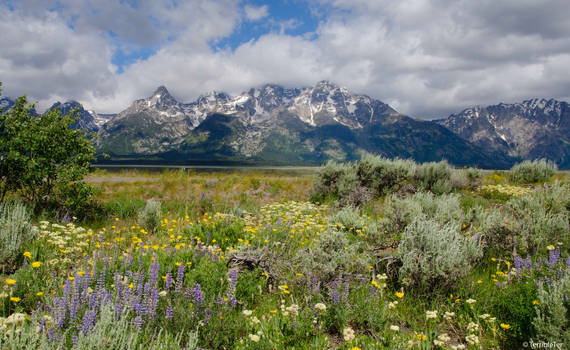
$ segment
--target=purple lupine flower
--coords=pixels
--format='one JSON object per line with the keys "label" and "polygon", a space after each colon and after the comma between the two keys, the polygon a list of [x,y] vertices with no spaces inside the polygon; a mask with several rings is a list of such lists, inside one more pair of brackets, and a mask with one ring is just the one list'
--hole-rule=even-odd
{"label": "purple lupine flower", "polygon": [[53,328],[48,331],[48,342],[51,344],[58,342],[58,336],[57,336],[55,328]]}
{"label": "purple lupine flower", "polygon": [[313,276],[312,281],[312,285],[314,292],[318,293],[320,290],[320,284],[315,276],[314,278]]}
{"label": "purple lupine flower", "polygon": [[81,296],[81,300],[82,302],[86,302],[90,283],[91,277],[90,273],[88,273],[84,276],[83,283],[83,291]]}
{"label": "purple lupine flower", "polygon": [[173,310],[171,304],[169,304],[166,309],[165,316],[166,319],[170,319],[173,318]]}
{"label": "purple lupine flower", "polygon": [[151,265],[149,280],[151,284],[153,287],[157,285],[160,266],[158,263],[154,262]]}
{"label": "purple lupine flower", "polygon": [[184,265],[181,263],[178,267],[176,279],[176,284],[175,291],[180,294],[181,293],[182,293],[183,284],[184,272]]}
{"label": "purple lupine flower", "polygon": [[100,290],[104,288],[104,286],[106,278],[106,269],[104,268],[100,271],[96,286],[97,289]]}
{"label": "purple lupine flower", "polygon": [[340,300],[339,299],[338,291],[335,289],[333,289],[332,296],[333,302],[336,306],[338,304]]}
{"label": "purple lupine flower", "polygon": [[169,269],[166,275],[165,284],[165,290],[168,291],[172,288],[173,282],[172,274],[170,268]]}
{"label": "purple lupine flower", "polygon": [[525,266],[527,269],[531,267],[532,265],[532,261],[530,255],[527,255],[526,259],[525,260]]}
{"label": "purple lupine flower", "polygon": [[83,320],[82,318],[81,330],[85,336],[95,325],[96,321],[96,311],[94,310],[87,310],[84,315]]}
{"label": "purple lupine flower", "polygon": [[237,269],[230,271],[230,287],[233,289],[235,289],[237,285],[238,277],[238,271]]}
{"label": "purple lupine flower", "polygon": [[218,294],[217,300],[217,304],[225,304],[225,302],[223,298],[222,298],[220,294]]}
{"label": "purple lupine flower", "polygon": [[549,258],[547,263],[549,266],[551,268],[555,266],[560,256],[560,248],[557,248],[553,250],[549,250]]}
{"label": "purple lupine flower", "polygon": [[89,304],[89,309],[93,310],[97,308],[99,305],[99,299],[97,293],[94,292],[90,294],[89,299],[88,306]]}
{"label": "purple lupine flower", "polygon": [[115,301],[115,318],[116,320],[120,319],[121,316],[124,308],[120,298],[116,298]]}
{"label": "purple lupine flower", "polygon": [[192,295],[193,299],[196,303],[201,304],[203,301],[203,294],[199,283],[194,283],[194,286],[192,290]]}
{"label": "purple lupine flower", "polygon": [[566,266],[569,267],[570,267],[570,258],[569,256],[566,260]]}
{"label": "purple lupine flower", "polygon": [[72,296],[69,309],[70,316],[70,320],[73,321],[75,321],[77,314],[79,303],[79,295],[75,293],[73,293]]}
{"label": "purple lupine flower", "polygon": [[143,320],[141,316],[139,315],[140,316],[136,316],[133,320],[133,325],[140,331],[142,328]]}
{"label": "purple lupine flower", "polygon": [[158,292],[156,288],[152,288],[150,295],[150,298],[148,310],[149,315],[153,318],[156,316],[156,310],[158,303],[159,297]]}
{"label": "purple lupine flower", "polygon": [[211,316],[211,311],[208,309],[207,308],[205,312],[206,316],[206,317],[204,321],[205,324],[208,324],[210,320]]}

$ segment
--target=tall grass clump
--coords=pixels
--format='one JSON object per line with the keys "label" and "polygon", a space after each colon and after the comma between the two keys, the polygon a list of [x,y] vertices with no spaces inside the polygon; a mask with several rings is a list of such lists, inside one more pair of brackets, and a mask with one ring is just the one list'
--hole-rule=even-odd
{"label": "tall grass clump", "polygon": [[146,200],[145,206],[139,211],[138,216],[138,221],[141,226],[146,230],[150,232],[155,232],[160,227],[161,221],[161,203],[153,199]]}
{"label": "tall grass clump", "polygon": [[450,223],[444,224],[423,215],[414,219],[404,230],[398,249],[397,257],[401,260],[400,278],[403,283],[414,287],[421,293],[426,293],[453,287],[460,278],[468,274],[471,269],[471,263],[482,255],[480,243],[477,237],[465,237],[461,235],[457,226]]}
{"label": "tall grass clump", "polygon": [[555,163],[546,159],[541,159],[539,160],[529,161],[527,160],[512,167],[510,171],[510,180],[516,183],[524,183],[528,184],[548,181],[554,174],[557,169],[557,167]]}
{"label": "tall grass clump", "polygon": [[16,256],[19,252],[22,245],[29,242],[34,238],[36,233],[32,226],[30,214],[25,206],[21,203],[16,203],[12,204],[6,203],[0,203],[0,264],[10,263]]}

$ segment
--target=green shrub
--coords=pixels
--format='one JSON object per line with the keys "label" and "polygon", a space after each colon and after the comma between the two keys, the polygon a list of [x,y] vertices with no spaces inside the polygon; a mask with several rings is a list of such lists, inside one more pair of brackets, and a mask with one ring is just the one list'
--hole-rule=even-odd
{"label": "green shrub", "polygon": [[536,316],[532,322],[535,329],[536,336],[536,340],[544,342],[555,342],[565,344],[570,344],[570,303],[567,296],[570,292],[570,271],[567,270],[563,277],[559,280],[553,281],[551,285],[541,284],[538,289],[538,299],[539,303],[535,306],[536,310]]}
{"label": "green shrub", "polygon": [[398,237],[411,222],[416,218],[423,215],[436,221],[441,224],[450,224],[455,227],[459,228],[464,218],[464,214],[461,207],[459,194],[451,194],[436,196],[429,192],[418,192],[411,196],[402,198],[394,195],[389,197],[386,201],[385,212],[384,230],[388,235],[392,235]]}
{"label": "green shrub", "polygon": [[84,130],[70,128],[76,120],[73,116],[79,111],[75,109],[68,115],[62,117],[60,108],[56,108],[36,117],[30,116],[30,111],[34,106],[28,103],[25,97],[19,97],[11,110],[0,113],[0,160],[0,200],[9,192],[19,195],[35,205],[43,206],[55,204],[62,206],[67,210],[83,206],[86,199],[90,199],[92,193],[87,189],[86,185],[79,187],[73,183],[80,183],[87,174],[95,152],[94,142]]}
{"label": "green shrub", "polygon": [[368,155],[363,157],[361,161],[352,163],[338,163],[330,161],[316,174],[312,201],[322,201],[328,198],[336,200],[343,205],[358,206],[367,202],[371,199],[397,192],[415,192],[417,188],[437,194],[449,193],[454,189],[465,188],[471,185],[476,180],[471,180],[466,171],[453,169],[446,161],[427,163],[419,165],[410,160],[397,159],[392,160],[377,156]]}
{"label": "green shrub", "polygon": [[161,203],[153,199],[147,200],[144,208],[139,212],[138,217],[138,222],[143,228],[149,232],[154,232],[160,228],[161,222]]}
{"label": "green shrub", "polygon": [[518,183],[528,183],[547,182],[552,176],[558,168],[554,162],[544,159],[529,161],[528,160],[511,167],[510,176],[511,181]]}
{"label": "green shrub", "polygon": [[419,188],[425,191],[429,191],[438,194],[448,193],[452,191],[453,187],[451,180],[452,169],[446,161],[442,161],[440,162],[431,162],[425,163],[418,167],[415,174],[415,179],[417,182]]}
{"label": "green shrub", "polygon": [[371,220],[367,220],[365,216],[362,216],[358,208],[349,206],[343,208],[328,218],[328,222],[336,225],[343,230],[354,234],[358,231],[365,232],[370,240],[375,241],[379,239],[382,232],[380,225],[375,221]]}
{"label": "green shrub", "polygon": [[395,191],[406,181],[413,175],[417,165],[413,161],[397,159],[392,160],[375,156],[365,156],[361,161],[356,164],[356,173],[360,186],[371,189],[376,197],[385,195]]}
{"label": "green shrub", "polygon": [[570,213],[568,205],[570,201],[570,193],[568,184],[556,183],[539,188],[526,195],[515,197],[508,201],[504,207],[493,208],[491,212],[484,215],[481,221],[485,240],[494,251],[511,251],[515,249],[522,252],[530,252],[536,249],[539,250],[552,243],[562,242],[566,245],[570,244]]}
{"label": "green shrub", "polygon": [[357,180],[355,168],[352,163],[338,163],[334,161],[329,161],[326,165],[319,170],[315,177],[315,181],[312,196],[313,201],[323,201],[329,198],[336,200],[344,198],[357,186]]}
{"label": "green shrub", "polygon": [[513,215],[512,221],[520,227],[516,230],[517,235],[515,236],[517,248],[526,251],[530,249],[541,249],[550,243],[560,241],[566,244],[570,244],[570,213],[567,206],[568,201],[570,201],[570,193],[569,186],[556,183],[550,186],[545,186],[527,195],[511,199],[507,204],[507,208],[511,211]]}
{"label": "green shrub", "polygon": [[433,219],[428,219],[424,214],[413,219],[404,231],[398,249],[397,257],[403,262],[400,271],[400,277],[403,283],[417,287],[420,291],[433,293],[437,288],[445,288],[453,286],[460,278],[468,274],[471,268],[471,262],[481,256],[481,247],[477,239],[464,237],[458,232],[458,227],[451,223],[443,224]]}
{"label": "green shrub", "polygon": [[505,332],[506,337],[503,341],[503,348],[512,349],[521,349],[524,342],[530,340],[533,330],[532,321],[535,315],[535,311],[533,306],[533,302],[536,298],[536,287],[532,281],[527,280],[523,280],[523,282],[512,284],[503,289],[497,288],[488,300],[492,315],[497,315],[497,329],[500,323],[508,324],[512,327]]}
{"label": "green shrub", "polygon": [[370,257],[365,253],[360,251],[360,245],[356,243],[351,244],[345,233],[334,229],[330,229],[323,232],[312,248],[308,248],[298,251],[295,259],[296,264],[303,274],[310,280],[315,276],[322,284],[327,284],[335,280],[350,280],[361,276],[362,274],[370,264]]}
{"label": "green shrub", "polygon": [[20,203],[10,204],[4,203],[0,203],[0,264],[12,262],[19,252],[22,245],[29,242],[34,239],[36,233],[31,223],[30,215],[25,206]]}

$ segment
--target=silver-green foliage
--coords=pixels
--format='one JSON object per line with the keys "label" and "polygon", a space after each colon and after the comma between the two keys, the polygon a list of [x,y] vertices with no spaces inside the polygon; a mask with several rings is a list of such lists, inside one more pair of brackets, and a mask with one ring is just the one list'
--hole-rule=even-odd
{"label": "silver-green foliage", "polygon": [[[113,303],[109,303],[101,308],[99,318],[93,329],[86,334],[80,333],[75,344],[64,341],[50,343],[47,338],[46,333],[38,334],[36,330],[36,325],[29,323],[20,328],[18,332],[10,331],[4,338],[0,337],[0,348],[14,350],[42,350],[55,349],[94,350],[153,349],[184,349],[191,350],[197,347],[198,336],[196,332],[182,333],[174,335],[167,332],[162,329],[154,330],[149,329],[140,331],[132,325],[130,319],[127,315],[123,315],[120,319],[116,319]],[[62,334],[62,340],[68,338],[68,333]]]}
{"label": "silver-green foliage", "polygon": [[341,279],[351,279],[365,271],[366,267],[370,265],[370,257],[365,253],[359,252],[361,246],[357,243],[351,243],[348,239],[346,233],[332,228],[321,233],[319,239],[314,243],[313,247],[300,250],[297,254],[295,259],[296,264],[306,277],[316,277],[325,284],[334,280]]}
{"label": "silver-green foliage", "polygon": [[477,237],[465,237],[461,235],[457,226],[450,222],[446,223],[420,215],[414,219],[404,230],[398,249],[397,257],[401,260],[400,277],[403,283],[413,286],[425,291],[429,289],[451,287],[462,277],[469,273],[471,267],[471,263],[482,255],[481,245]]}
{"label": "silver-green foliage", "polygon": [[348,206],[343,208],[334,214],[329,217],[327,221],[333,224],[339,224],[338,227],[346,231],[354,231],[358,230],[365,231],[373,239],[380,234],[382,230],[378,222],[370,220],[366,220],[361,214],[357,207]]}
{"label": "silver-green foliage", "polygon": [[22,245],[23,244],[30,241],[34,238],[36,233],[33,229],[30,216],[25,206],[20,203],[11,204],[5,203],[0,203],[0,264],[4,263],[15,257],[19,252]]}
{"label": "silver-green foliage", "polygon": [[425,163],[418,167],[416,171],[415,178],[419,188],[425,191],[430,191],[436,194],[442,194],[452,192],[453,186],[451,179],[453,169],[449,165],[446,161],[442,161],[440,162],[431,162]]}
{"label": "silver-green foliage", "polygon": [[388,233],[397,235],[402,232],[415,218],[423,215],[430,219],[442,224],[452,224],[459,228],[464,219],[464,214],[461,208],[460,202],[460,198],[458,194],[449,194],[437,196],[429,192],[418,192],[411,196],[402,198],[392,195],[386,199],[384,229]]}
{"label": "silver-green foliage", "polygon": [[555,342],[563,344],[570,344],[570,301],[567,299],[570,294],[570,271],[567,269],[563,277],[559,280],[554,280],[551,285],[541,284],[538,290],[538,299],[539,303],[535,306],[536,312],[536,316],[532,322],[535,329],[537,341],[548,342]]}
{"label": "silver-green foliage", "polygon": [[154,232],[160,227],[161,221],[161,203],[153,199],[146,200],[145,207],[138,213],[138,221],[141,226],[145,229],[150,232]]}
{"label": "silver-green foliage", "polygon": [[358,179],[359,185],[372,190],[375,196],[381,196],[392,192],[413,176],[416,170],[417,164],[410,160],[403,160],[397,158],[393,160],[377,156],[366,155],[356,165],[356,174]]}
{"label": "silver-green foliage", "polygon": [[513,182],[522,183],[529,183],[544,182],[550,179],[557,169],[557,167],[554,162],[544,159],[529,161],[527,160],[512,167],[510,173],[510,177]]}
{"label": "silver-green foliage", "polygon": [[502,251],[515,249],[520,252],[530,252],[535,249],[539,250],[550,244],[563,241],[565,245],[570,243],[570,185],[556,182],[552,184],[543,186],[526,195],[510,199],[504,208],[494,208],[483,215],[480,220],[483,231],[484,238],[490,248]]}
{"label": "silver-green foliage", "polygon": [[552,185],[548,185],[534,191],[527,195],[512,199],[506,204],[511,213],[514,226],[518,226],[516,230],[515,243],[519,249],[526,250],[534,248],[540,249],[552,242],[562,241],[566,244],[570,243],[570,211],[568,206],[570,202],[570,185],[566,184],[556,183]]}

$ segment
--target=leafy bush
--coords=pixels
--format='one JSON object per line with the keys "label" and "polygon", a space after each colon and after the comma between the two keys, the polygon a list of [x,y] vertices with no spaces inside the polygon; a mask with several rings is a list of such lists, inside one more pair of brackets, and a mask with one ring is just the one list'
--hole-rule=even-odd
{"label": "leafy bush", "polygon": [[312,196],[313,201],[322,201],[328,198],[337,199],[342,198],[348,194],[356,186],[357,182],[355,170],[353,164],[349,163],[338,163],[334,161],[328,161],[326,165],[319,170],[315,177],[315,181]]}
{"label": "leafy bush", "polygon": [[312,248],[307,248],[299,251],[295,257],[297,265],[303,274],[310,280],[315,276],[322,284],[327,284],[335,280],[349,280],[354,279],[362,274],[370,263],[370,258],[364,253],[359,251],[359,244],[351,244],[347,238],[345,233],[334,229],[330,229],[323,232]]}
{"label": "leafy bush", "polygon": [[413,175],[416,165],[413,161],[397,159],[392,160],[380,157],[370,156],[365,156],[361,161],[356,164],[356,173],[360,186],[371,189],[376,197],[385,195],[394,191]]}
{"label": "leafy bush", "polygon": [[425,163],[418,167],[415,176],[419,188],[425,191],[430,191],[436,194],[442,194],[451,192],[453,185],[451,182],[451,178],[452,170],[448,163],[444,161],[440,162],[431,162]]}
{"label": "leafy bush", "polygon": [[544,159],[539,159],[541,160],[527,161],[517,164],[511,168],[510,175],[511,181],[518,183],[528,183],[547,182],[552,176],[558,168],[554,162]]}
{"label": "leafy bush", "polygon": [[483,233],[488,246],[498,251],[510,251],[514,249],[524,252],[530,252],[535,249],[539,250],[554,242],[570,243],[570,212],[568,204],[570,200],[570,193],[568,184],[561,184],[557,182],[551,185],[544,186],[524,195],[510,199],[506,204],[505,208],[494,208],[492,212],[485,215],[482,221]]}
{"label": "leafy bush", "polygon": [[553,281],[551,285],[541,284],[538,289],[538,305],[535,306],[536,310],[536,316],[532,322],[535,329],[537,341],[554,342],[565,344],[570,344],[570,303],[568,299],[568,294],[570,291],[570,271],[567,270],[562,279]]}
{"label": "leafy bush", "polygon": [[377,241],[382,232],[380,225],[376,221],[370,220],[366,220],[366,218],[362,216],[358,208],[348,206],[343,208],[333,215],[329,217],[328,222],[336,224],[341,229],[348,232],[355,233],[358,231],[365,232],[370,240]]}
{"label": "leafy bush", "polygon": [[36,233],[31,223],[30,215],[24,205],[20,203],[10,204],[4,203],[0,203],[0,265],[9,262],[14,259],[19,252],[22,245],[29,242],[34,238]]}
{"label": "leafy bush", "polygon": [[503,340],[503,348],[517,349],[522,348],[522,344],[530,339],[533,329],[532,322],[535,312],[532,301],[536,299],[536,287],[532,281],[527,280],[522,282],[514,284],[504,289],[496,288],[489,300],[492,314],[497,315],[498,323],[508,324],[511,328],[506,333],[506,339]]}
{"label": "leafy bush", "polygon": [[512,220],[521,227],[517,229],[516,242],[518,248],[526,251],[529,249],[540,249],[552,242],[562,241],[566,244],[570,243],[570,212],[566,204],[570,201],[570,192],[567,185],[556,184],[543,187],[527,195],[512,199],[507,204],[513,215]]}
{"label": "leafy bush", "polygon": [[33,105],[28,104],[25,97],[19,97],[12,109],[0,113],[0,160],[0,200],[2,200],[7,192],[16,193],[35,205],[48,206],[55,203],[69,210],[81,209],[92,197],[92,191],[85,185],[77,186],[88,172],[95,151],[93,141],[89,139],[85,131],[72,129],[71,126],[76,120],[72,117],[76,110],[69,115],[62,117],[60,109],[56,108],[36,117],[29,115]]}
{"label": "leafy bush", "polygon": [[456,225],[449,223],[443,224],[433,219],[428,219],[424,214],[413,220],[405,229],[398,250],[397,256],[402,262],[400,273],[401,280],[406,284],[417,287],[421,290],[433,292],[435,288],[444,288],[452,286],[462,277],[469,273],[473,261],[481,256],[481,248],[477,238],[469,238],[461,236]]}
{"label": "leafy bush", "polygon": [[385,232],[394,236],[398,237],[404,230],[414,219],[423,215],[441,224],[450,224],[458,228],[464,219],[464,214],[461,207],[459,195],[455,194],[451,194],[436,196],[429,192],[418,192],[412,196],[401,198],[395,195],[391,196],[386,200],[384,228]]}
{"label": "leafy bush", "polygon": [[399,191],[406,192],[415,192],[417,188],[437,194],[449,193],[454,189],[468,187],[472,182],[465,170],[456,170],[449,166],[447,162],[429,163],[418,165],[410,160],[397,159],[392,160],[376,156],[367,155],[360,162],[344,163],[328,162],[315,177],[315,183],[312,197],[312,201],[322,201],[328,198],[335,200],[344,205],[358,206],[367,202],[371,199]]}
{"label": "leafy bush", "polygon": [[147,200],[144,208],[139,212],[138,217],[138,221],[141,226],[150,232],[155,232],[160,227],[161,221],[161,203],[153,199]]}

